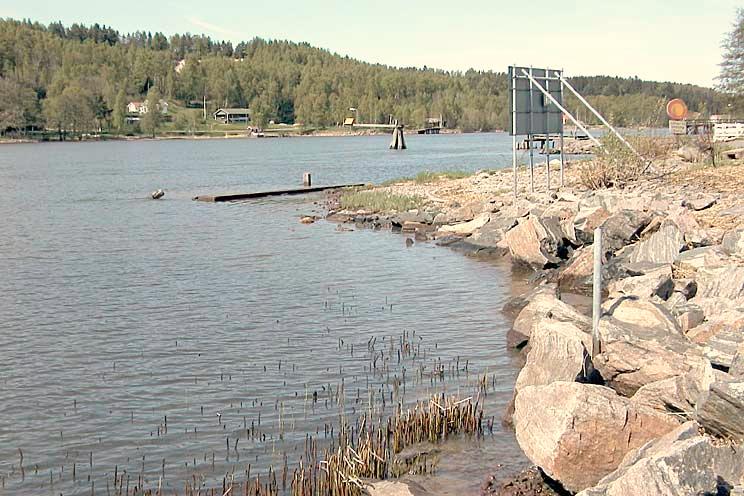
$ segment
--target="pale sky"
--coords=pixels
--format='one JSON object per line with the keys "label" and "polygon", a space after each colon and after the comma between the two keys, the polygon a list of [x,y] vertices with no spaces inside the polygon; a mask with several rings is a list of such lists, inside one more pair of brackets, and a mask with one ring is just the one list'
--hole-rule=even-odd
{"label": "pale sky", "polygon": [[59,20],[68,25],[74,22],[107,24],[122,32],[141,30],[171,34],[178,32],[204,33],[216,38],[236,42],[257,37],[304,42],[365,61],[398,66],[425,66],[453,70],[481,69],[504,72],[510,64],[563,68],[567,75],[604,75],[637,76],[643,79],[692,83],[708,86],[713,85],[721,55],[720,43],[733,24],[737,7],[744,7],[744,0],[604,0],[526,1],[480,0],[407,0],[368,2],[353,0],[287,0],[271,1],[219,0],[210,2],[189,0],[108,2],[77,0],[1,0],[0,17],[27,18],[44,23]]}

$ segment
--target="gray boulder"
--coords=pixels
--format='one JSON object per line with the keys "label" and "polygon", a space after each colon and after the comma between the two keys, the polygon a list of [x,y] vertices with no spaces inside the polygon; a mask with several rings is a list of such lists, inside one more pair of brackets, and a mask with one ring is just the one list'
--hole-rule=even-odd
{"label": "gray boulder", "polygon": [[744,457],[741,452],[716,442],[709,437],[699,434],[697,425],[693,422],[687,422],[660,438],[652,441],[626,455],[621,464],[616,470],[601,480],[596,486],[580,492],[577,496],[674,496],[730,494],[728,489],[740,483],[744,468]]}
{"label": "gray boulder", "polygon": [[522,309],[515,320],[512,328],[507,334],[507,343],[508,347],[521,348],[526,344],[535,328],[551,320],[565,322],[570,322],[585,331],[591,328],[591,318],[580,313],[573,307],[565,303],[549,292],[541,292],[534,295],[530,302]]}
{"label": "gray boulder", "polygon": [[593,486],[617,468],[624,456],[630,451],[673,430],[679,424],[674,419],[649,409],[636,406],[610,389],[602,386],[569,382],[554,382],[549,385],[524,387],[516,396],[515,403],[514,423],[517,439],[522,449],[529,459],[544,470],[550,477],[559,481],[567,489],[575,492]]}
{"label": "gray boulder", "polygon": [[544,222],[533,214],[525,218],[521,219],[518,224],[507,232],[504,237],[513,260],[530,266],[536,269],[542,269],[548,266],[557,264],[560,260],[558,256],[559,249],[563,246],[563,234],[557,222]]}
{"label": "gray boulder", "polygon": [[729,256],[718,246],[707,246],[705,247],[700,247],[685,251],[681,253],[675,258],[674,263],[675,267],[691,274],[703,267],[716,267],[730,264]]}
{"label": "gray boulder", "polygon": [[530,346],[525,365],[520,372],[516,382],[515,389],[516,395],[526,386],[543,385],[558,381],[573,382],[595,382],[599,380],[598,374],[594,370],[588,351],[591,347],[591,335],[570,322],[565,322],[546,320],[533,329],[530,339]]}
{"label": "gray boulder", "polygon": [[502,308],[502,312],[508,317],[515,319],[524,308],[539,294],[547,294],[552,296],[557,299],[560,299],[558,289],[556,285],[551,283],[545,283],[537,286],[524,293],[510,297],[506,302]]}
{"label": "gray boulder", "polygon": [[670,264],[653,264],[653,266],[647,270],[641,275],[611,281],[608,285],[607,289],[610,296],[635,296],[641,298],[651,298],[655,296],[665,300],[669,298],[674,290],[675,286],[672,276],[672,268]]}
{"label": "gray boulder", "polygon": [[680,333],[668,331],[664,329],[626,324],[611,318],[604,317],[600,320],[599,333],[601,353],[593,358],[594,365],[609,386],[625,396],[632,396],[641,387],[647,384],[685,374],[700,366],[704,359],[699,348]]}
{"label": "gray boulder", "polygon": [[715,205],[718,200],[718,196],[708,195],[703,195],[695,198],[687,199],[683,201],[683,205],[690,209],[694,211],[699,211],[707,209]]}
{"label": "gray boulder", "polygon": [[611,213],[601,206],[594,206],[580,209],[575,217],[573,221],[573,228],[578,242],[585,244],[593,244],[594,230],[605,222],[606,219],[610,217]]}
{"label": "gray boulder", "polygon": [[565,266],[558,275],[557,279],[557,283],[560,289],[576,292],[583,293],[591,291],[593,268],[593,251],[591,246],[584,246],[576,250]]}
{"label": "gray boulder", "polygon": [[627,245],[637,240],[639,235],[651,221],[651,215],[640,211],[626,209],[618,211],[609,217],[601,224],[603,236],[603,241],[602,243],[604,252],[614,252]]}
{"label": "gray boulder", "polygon": [[710,433],[740,442],[744,441],[744,383],[743,379],[728,378],[713,383],[708,390],[703,393],[697,405],[696,414],[696,420]]}
{"label": "gray boulder", "polygon": [[702,361],[697,364],[686,374],[665,379],[642,386],[631,398],[634,404],[677,416],[681,419],[690,420],[694,418],[694,411],[702,393],[708,390],[715,379],[715,373],[709,361]]}
{"label": "gray boulder", "polygon": [[713,364],[723,367],[728,368],[732,365],[734,357],[737,353],[739,346],[744,343],[744,312],[736,311],[729,311],[719,315],[713,320],[696,327],[687,333],[690,339],[701,346],[705,355]]}
{"label": "gray boulder", "polygon": [[680,252],[685,246],[684,235],[675,222],[669,220],[665,220],[656,232],[639,242],[630,257],[631,262],[637,262],[672,263],[677,257]]}
{"label": "gray boulder", "polygon": [[744,297],[744,266],[730,264],[730,265],[715,267],[702,267],[698,269],[695,275],[695,279],[697,283],[697,292],[696,296],[703,298],[714,298],[735,299]]}
{"label": "gray boulder", "polygon": [[722,247],[725,252],[731,255],[735,255],[744,256],[744,227],[740,227],[726,233],[723,238]]}
{"label": "gray boulder", "polygon": [[728,373],[735,378],[744,378],[744,342],[738,346],[737,351],[732,360],[732,363]]}
{"label": "gray boulder", "polygon": [[606,301],[603,306],[607,309],[606,314],[612,316],[616,321],[632,326],[658,329],[664,332],[682,334],[682,331],[676,319],[669,310],[662,305],[649,299],[643,299],[636,297],[622,297]]}

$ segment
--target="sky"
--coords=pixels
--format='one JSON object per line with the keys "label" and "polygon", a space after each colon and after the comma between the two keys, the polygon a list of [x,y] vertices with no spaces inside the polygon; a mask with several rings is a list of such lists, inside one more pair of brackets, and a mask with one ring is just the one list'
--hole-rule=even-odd
{"label": "sky", "polygon": [[744,8],[744,0],[552,0],[513,1],[493,0],[441,1],[408,0],[367,2],[356,0],[276,0],[272,1],[220,0],[210,2],[187,0],[129,0],[125,2],[70,0],[0,0],[0,16],[48,23],[53,21],[107,24],[122,32],[141,30],[170,34],[187,32],[204,34],[236,43],[256,37],[304,42],[365,61],[396,66],[466,70],[470,68],[503,72],[512,64],[563,69],[567,76],[587,75],[637,76],[643,79],[689,83],[710,86],[714,84],[721,56],[721,43],[733,24],[737,7]]}

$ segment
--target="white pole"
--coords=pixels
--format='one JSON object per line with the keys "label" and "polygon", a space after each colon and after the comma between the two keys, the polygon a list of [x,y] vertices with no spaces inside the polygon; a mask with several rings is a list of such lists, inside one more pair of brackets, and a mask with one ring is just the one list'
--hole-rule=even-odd
{"label": "white pole", "polygon": [[[534,185],[534,160],[533,137],[534,139],[533,130],[534,117],[532,105],[534,96],[533,93],[533,84],[531,78],[529,94],[530,98],[529,111],[529,132],[528,136],[529,150],[529,162],[530,184],[530,190],[533,194],[535,190]],[[530,66],[530,77],[532,73],[532,69]]]}
{"label": "white pole", "polygon": [[513,138],[512,142],[513,146],[513,156],[512,165],[513,169],[514,195],[516,197],[518,193],[517,161],[517,124],[516,101],[516,65],[514,65],[512,69],[512,126]]}
{"label": "white pole", "polygon": [[613,126],[609,124],[601,114],[593,108],[589,102],[580,94],[573,87],[561,74],[560,76],[560,80],[594,115],[609,129],[618,137],[620,141],[626,145],[635,155],[644,160],[646,160],[635,149],[631,144],[627,142]]}
{"label": "white pole", "polygon": [[[563,115],[561,115],[561,119],[560,148],[560,186],[563,187],[564,185],[564,142]],[[560,91],[561,101],[564,101],[563,94],[563,84],[561,80],[560,85]]]}
{"label": "white pole", "polygon": [[602,147],[602,145],[586,128],[583,124],[582,124],[551,95],[545,91],[545,89],[537,82],[532,77],[528,72],[522,69],[522,73],[532,81],[537,88],[561,110],[564,114],[568,116],[570,120],[590,138],[597,146]]}
{"label": "white pole", "polygon": [[592,334],[592,359],[600,352],[599,339],[599,324],[601,313],[601,299],[602,247],[602,232],[601,228],[596,228],[594,232],[593,251],[594,262],[593,271],[593,298],[592,313],[593,317]]}
{"label": "white pole", "polygon": [[[546,111],[546,139],[544,143],[544,149],[546,157],[546,171],[547,191],[549,192],[551,188],[550,171],[550,151],[549,147],[550,143],[549,123],[550,113]],[[549,94],[549,81],[550,81],[547,77],[550,74],[546,68],[546,80],[545,81],[546,89]]]}

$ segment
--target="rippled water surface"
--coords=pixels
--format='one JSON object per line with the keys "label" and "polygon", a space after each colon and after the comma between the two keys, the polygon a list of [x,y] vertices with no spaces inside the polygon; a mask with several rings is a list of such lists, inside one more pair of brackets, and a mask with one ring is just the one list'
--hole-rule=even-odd
{"label": "rippled water surface", "polygon": [[[509,139],[505,134],[408,137],[409,151],[388,152],[386,137],[76,143],[1,146],[0,151],[0,220],[0,432],[0,494],[92,494],[104,494],[116,471],[147,480],[146,487],[180,488],[195,475],[214,485],[228,472],[243,474],[250,462],[254,474],[297,456],[307,434],[323,436],[324,426],[335,423],[340,411],[355,416],[390,391],[390,376],[408,373],[408,389],[399,399],[408,404],[435,391],[471,396],[478,376],[487,375],[491,389],[486,400],[486,416],[497,416],[495,433],[446,455],[439,470],[442,492],[476,491],[481,477],[498,463],[517,467],[523,462],[512,435],[499,429],[498,418],[510,396],[516,370],[514,360],[504,350],[506,321],[499,311],[513,284],[509,267],[469,259],[445,249],[419,243],[408,249],[400,235],[367,231],[339,232],[332,223],[298,224],[298,216],[313,212],[320,197],[287,197],[232,204],[205,204],[190,200],[199,194],[296,186],[305,170],[313,172],[314,183],[375,182],[428,170],[472,170],[503,166],[510,158]],[[376,338],[378,352],[405,333],[421,348],[416,359],[390,360],[390,374],[369,374],[373,354],[367,344]],[[427,374],[439,358],[444,365],[459,363],[463,373],[434,382]],[[343,381],[346,398],[341,409],[329,394]],[[161,186],[168,192],[162,201],[147,200],[148,193]]]}

